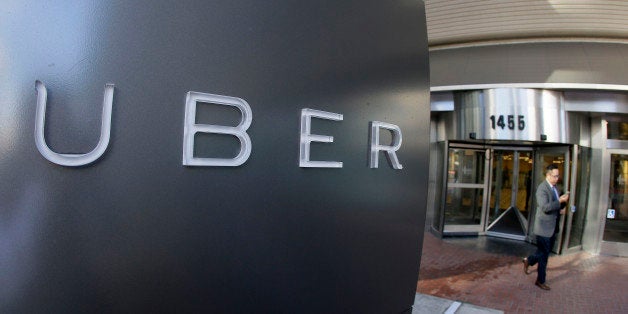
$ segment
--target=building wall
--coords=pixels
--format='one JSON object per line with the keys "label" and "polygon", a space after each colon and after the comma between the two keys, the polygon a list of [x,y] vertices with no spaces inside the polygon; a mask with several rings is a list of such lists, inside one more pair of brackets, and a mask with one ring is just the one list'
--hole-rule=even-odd
{"label": "building wall", "polygon": [[[609,170],[604,121],[606,116],[628,114],[628,44],[621,42],[609,42],[589,40],[577,41],[544,40],[540,38],[531,38],[520,42],[504,40],[498,42],[477,44],[471,38],[464,44],[439,47],[435,44],[430,51],[432,109],[439,113],[445,123],[435,129],[443,131],[435,137],[441,141],[454,139],[469,140],[467,129],[461,130],[460,114],[456,115],[455,94],[493,89],[526,89],[547,90],[561,94],[561,105],[566,112],[564,130],[565,137],[551,142],[575,144],[593,148],[591,168],[591,192],[583,246],[585,250],[596,253],[600,252],[608,187],[608,177],[605,173]],[[497,103],[497,108],[512,106],[510,101]],[[481,97],[480,102],[488,101]],[[538,105],[543,106],[542,100]]]}

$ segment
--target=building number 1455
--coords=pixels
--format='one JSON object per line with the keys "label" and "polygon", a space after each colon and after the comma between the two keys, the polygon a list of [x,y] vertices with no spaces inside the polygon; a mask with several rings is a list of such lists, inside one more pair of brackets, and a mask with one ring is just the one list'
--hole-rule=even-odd
{"label": "building number 1455", "polygon": [[515,121],[517,126],[520,131],[525,129],[525,115],[518,115],[516,121],[515,120],[515,115],[498,115],[500,116],[491,115],[490,117],[492,130],[497,128],[495,127],[499,127],[504,130],[506,127],[511,130],[515,130]]}

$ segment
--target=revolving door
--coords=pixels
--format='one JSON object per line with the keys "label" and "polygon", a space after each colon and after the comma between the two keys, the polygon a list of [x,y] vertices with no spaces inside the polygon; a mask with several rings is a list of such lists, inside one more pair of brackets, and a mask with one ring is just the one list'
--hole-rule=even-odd
{"label": "revolving door", "polygon": [[534,241],[532,224],[533,225],[536,202],[534,195],[537,185],[545,180],[544,169],[551,164],[558,165],[561,178],[558,185],[566,192],[573,185],[570,181],[570,151],[568,146],[540,147],[527,146],[513,147],[461,145],[451,144],[448,149],[444,197],[443,202],[443,235],[484,235],[519,240]]}

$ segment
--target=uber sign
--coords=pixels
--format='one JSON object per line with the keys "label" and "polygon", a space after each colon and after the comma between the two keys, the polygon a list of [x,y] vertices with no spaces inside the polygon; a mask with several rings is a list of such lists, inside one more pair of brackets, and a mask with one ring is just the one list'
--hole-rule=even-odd
{"label": "uber sign", "polygon": [[48,1],[9,1],[0,12],[0,292],[0,313],[181,312],[190,313],[409,313],[415,297],[424,228],[429,178],[430,118],[427,39],[423,1],[338,0],[334,1],[246,0]]}
{"label": "uber sign", "polygon": [[[247,131],[252,121],[252,112],[248,103],[240,98],[195,92],[188,92],[185,107],[185,112],[183,158],[183,165],[190,166],[239,166],[246,162],[252,152],[252,143]],[[47,96],[47,90],[42,82],[36,81],[36,87],[38,92],[35,137],[37,148],[44,157],[54,163],[65,166],[82,166],[95,161],[105,152],[110,138],[111,118],[114,84],[106,84],[103,105],[101,136],[96,148],[87,154],[61,154],[53,152],[46,143],[44,135],[45,115]],[[333,136],[311,134],[311,121],[312,117],[338,121],[342,121],[342,114],[333,113],[309,109],[302,109],[301,116],[300,149],[300,167],[325,168],[342,168],[342,162],[316,161],[310,160],[310,142],[320,142],[329,143],[333,142]],[[394,169],[402,169],[395,152],[401,147],[402,137],[401,131],[397,125],[376,121],[371,121],[369,163],[371,168],[378,168],[379,152],[384,150]],[[194,146],[194,137],[195,133],[209,133],[233,135],[240,140],[240,151],[237,156],[231,159],[217,158],[201,158],[193,156]],[[241,112],[242,118],[240,123],[235,127],[216,125],[204,125],[195,123],[197,102],[203,102],[236,107]],[[379,133],[381,128],[387,129],[393,132],[394,146],[380,145],[379,140]]]}

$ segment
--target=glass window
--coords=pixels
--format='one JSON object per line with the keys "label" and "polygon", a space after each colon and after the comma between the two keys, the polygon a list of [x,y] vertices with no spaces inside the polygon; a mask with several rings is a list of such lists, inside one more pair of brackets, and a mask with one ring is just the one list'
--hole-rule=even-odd
{"label": "glass window", "polygon": [[611,168],[609,192],[609,209],[607,210],[606,221],[603,238],[604,241],[619,242],[628,242],[628,197],[628,187],[627,183],[628,177],[628,155],[615,154],[611,154]]}
{"label": "glass window", "polygon": [[628,140],[628,122],[612,121],[608,121],[607,128],[607,137],[608,139],[619,140]]}
{"label": "glass window", "polygon": [[485,150],[477,150],[457,148],[450,148],[449,153],[448,175],[447,176],[448,183],[461,183],[482,184],[484,181],[484,166]]}
{"label": "glass window", "polygon": [[482,208],[483,189],[475,188],[449,188],[447,192],[445,208],[445,224],[460,225],[475,225],[480,224]]}
{"label": "glass window", "polygon": [[481,222],[481,218],[484,190],[485,154],[485,150],[480,149],[460,148],[450,148],[449,151],[447,173],[447,185],[444,208],[444,225],[474,225],[478,226]]}

